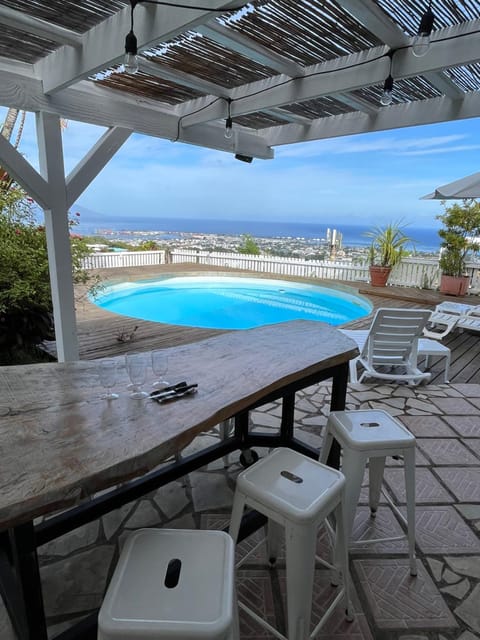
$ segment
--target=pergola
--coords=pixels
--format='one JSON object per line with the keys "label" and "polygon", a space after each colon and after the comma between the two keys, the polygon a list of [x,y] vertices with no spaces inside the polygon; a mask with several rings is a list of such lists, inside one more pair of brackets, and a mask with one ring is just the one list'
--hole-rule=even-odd
{"label": "pergola", "polygon": [[[67,211],[133,132],[224,151],[244,160],[274,158],[274,146],[334,137],[480,116],[480,6],[477,0],[296,0],[254,0],[244,5],[241,0],[133,1],[134,32],[138,43],[138,72],[133,75],[122,71],[126,36],[131,27],[132,3],[118,0],[0,0],[0,105],[36,112],[40,174],[0,135],[0,163],[45,211],[58,357],[65,361],[78,359],[72,277],[65,265],[71,264]],[[61,117],[103,126],[109,129],[69,175],[65,177],[61,133]],[[430,48],[422,58],[413,55],[414,38],[429,3],[435,16]],[[390,105],[380,104],[388,76],[394,81]],[[226,125],[232,124],[229,137],[225,137]]]}

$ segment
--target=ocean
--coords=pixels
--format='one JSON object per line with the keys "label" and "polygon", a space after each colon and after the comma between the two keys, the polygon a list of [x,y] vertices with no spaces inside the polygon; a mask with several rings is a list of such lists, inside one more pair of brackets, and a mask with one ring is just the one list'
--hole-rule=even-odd
{"label": "ocean", "polygon": [[[326,239],[327,228],[336,228],[343,236],[343,245],[351,247],[368,247],[371,241],[363,234],[372,229],[372,225],[353,225],[332,223],[328,225],[315,223],[209,219],[135,217],[123,218],[99,217],[93,220],[90,215],[81,213],[76,231],[84,235],[103,235],[102,232],[111,231],[118,233],[124,231],[152,231],[164,234],[165,239],[174,238],[177,234],[186,233],[229,235],[233,236],[248,234],[260,238],[287,238]],[[426,228],[407,225],[404,232],[412,239],[415,250],[421,252],[439,252],[440,239],[435,228]]]}

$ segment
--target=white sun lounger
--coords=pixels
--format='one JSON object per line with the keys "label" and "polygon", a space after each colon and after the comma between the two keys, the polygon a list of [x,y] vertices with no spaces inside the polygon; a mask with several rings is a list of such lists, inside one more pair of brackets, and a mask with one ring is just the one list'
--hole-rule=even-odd
{"label": "white sun lounger", "polygon": [[480,305],[472,305],[447,301],[445,301],[436,306],[430,317],[428,325],[424,328],[423,333],[425,337],[437,340],[441,340],[451,331],[456,328],[480,331]]}

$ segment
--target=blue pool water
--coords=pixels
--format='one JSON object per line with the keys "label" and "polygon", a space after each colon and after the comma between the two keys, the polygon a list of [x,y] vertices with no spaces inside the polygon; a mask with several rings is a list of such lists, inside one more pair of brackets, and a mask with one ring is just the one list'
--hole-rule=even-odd
{"label": "blue pool water", "polygon": [[167,276],[154,281],[127,282],[108,286],[91,301],[111,312],[133,318],[178,325],[220,329],[245,329],[297,319],[322,321],[332,325],[338,325],[367,315],[371,310],[371,305],[366,299],[339,289],[286,281],[245,277]]}

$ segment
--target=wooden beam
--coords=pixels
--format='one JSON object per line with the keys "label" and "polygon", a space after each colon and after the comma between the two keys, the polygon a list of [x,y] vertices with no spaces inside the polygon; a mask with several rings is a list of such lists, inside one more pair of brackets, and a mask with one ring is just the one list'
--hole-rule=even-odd
{"label": "wooden beam", "polygon": [[[205,124],[195,128],[183,129],[181,118],[171,109],[167,110],[166,105],[144,99],[140,102],[135,96],[112,91],[87,81],[64,90],[49,98],[43,94],[41,82],[27,74],[11,74],[0,69],[0,104],[30,111],[57,114],[65,118],[105,127],[117,126],[150,136],[197,145],[217,150],[231,152],[230,142],[224,138],[224,123]],[[262,136],[239,129],[238,136],[238,145],[248,151],[247,155],[268,160],[273,157],[273,151],[266,145]]]}
{"label": "wooden beam", "polygon": [[44,210],[53,310],[58,361],[65,362],[78,360],[78,341],[76,327],[70,236],[61,133],[60,118],[56,115],[41,113],[37,115],[37,131],[41,172],[48,184],[51,194],[49,207]]}
{"label": "wooden beam", "polygon": [[9,173],[42,208],[49,207],[50,199],[49,185],[42,177],[9,142],[0,134],[0,165],[8,171]]}
{"label": "wooden beam", "polygon": [[0,4],[0,19],[3,24],[25,32],[34,34],[42,38],[55,42],[75,47],[80,47],[82,43],[82,39],[81,35],[73,31],[27,14]]}
{"label": "wooden beam", "polygon": [[316,140],[320,140],[349,135],[396,129],[411,126],[416,126],[471,118],[480,117],[480,92],[468,93],[462,100],[454,100],[444,97],[438,97],[413,103],[393,105],[379,109],[375,116],[356,112],[314,120],[308,129],[294,124],[265,129],[261,132],[272,146]]}
{"label": "wooden beam", "polygon": [[[82,49],[80,53],[68,47],[63,47],[38,61],[35,65],[36,75],[43,79],[45,94],[53,94],[98,72],[114,66],[122,61],[125,53],[125,37],[130,27],[130,5],[94,27],[82,36]],[[139,49],[144,49],[170,39],[210,19],[212,15],[211,10],[238,6],[238,0],[209,0],[210,10],[197,10],[141,4],[136,5],[134,16],[134,27]],[[195,6],[196,0],[184,0],[184,4]]]}

